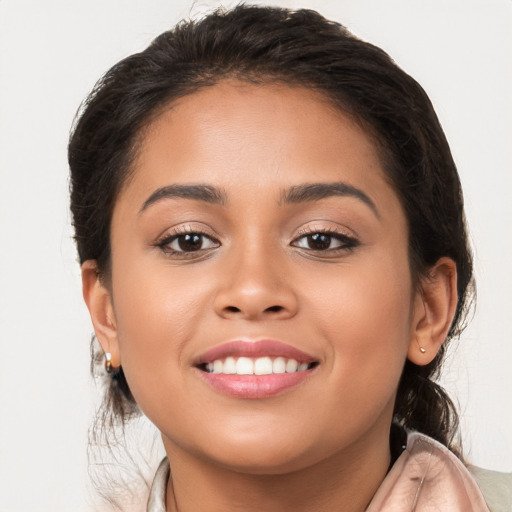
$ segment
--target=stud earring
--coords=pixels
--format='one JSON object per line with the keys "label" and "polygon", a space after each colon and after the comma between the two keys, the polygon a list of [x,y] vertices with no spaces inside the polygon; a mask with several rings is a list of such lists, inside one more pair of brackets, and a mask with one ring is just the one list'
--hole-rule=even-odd
{"label": "stud earring", "polygon": [[111,373],[113,369],[111,359],[112,357],[110,352],[105,352],[105,361],[104,363],[105,369],[107,373]]}
{"label": "stud earring", "polygon": [[417,343],[419,348],[419,351],[423,354],[427,353],[426,352],[426,349],[420,345],[418,338],[416,338]]}

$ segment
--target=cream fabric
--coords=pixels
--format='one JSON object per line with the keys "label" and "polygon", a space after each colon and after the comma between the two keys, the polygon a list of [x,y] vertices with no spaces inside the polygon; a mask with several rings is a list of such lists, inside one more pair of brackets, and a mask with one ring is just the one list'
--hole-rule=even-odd
{"label": "cream fabric", "polygon": [[512,473],[503,473],[487,470],[474,466],[469,466],[469,470],[477,482],[485,498],[491,512],[512,512]]}
{"label": "cream fabric", "polygon": [[[366,512],[512,512],[512,476],[473,468],[472,471],[477,478],[486,494],[488,506],[476,482],[462,462],[445,447],[431,438],[418,433],[413,433],[408,435],[407,448],[398,459],[380,486]],[[166,486],[170,471],[168,460],[164,458],[157,471],[150,494],[147,512],[165,512],[165,498]]]}
{"label": "cream fabric", "polygon": [[165,503],[167,482],[170,474],[170,466],[167,457],[163,459],[158,468],[151,488],[147,509],[148,512],[166,512],[166,507]]}

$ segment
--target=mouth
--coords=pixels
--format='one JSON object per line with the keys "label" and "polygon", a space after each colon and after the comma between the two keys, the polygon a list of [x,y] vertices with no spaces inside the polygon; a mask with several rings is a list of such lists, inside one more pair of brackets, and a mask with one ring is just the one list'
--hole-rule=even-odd
{"label": "mouth", "polygon": [[195,366],[204,380],[217,391],[238,398],[249,398],[256,399],[274,396],[306,380],[319,365],[319,361],[307,354],[289,345],[272,340],[260,340],[258,341],[236,341],[227,343],[214,348],[202,355],[196,362]]}
{"label": "mouth", "polygon": [[231,356],[224,359],[216,359],[210,362],[198,365],[199,369],[205,372],[213,374],[235,375],[266,375],[292,373],[303,372],[312,369],[318,365],[318,362],[300,362],[293,358],[278,357],[272,358],[268,356],[252,358],[242,356],[236,358]]}

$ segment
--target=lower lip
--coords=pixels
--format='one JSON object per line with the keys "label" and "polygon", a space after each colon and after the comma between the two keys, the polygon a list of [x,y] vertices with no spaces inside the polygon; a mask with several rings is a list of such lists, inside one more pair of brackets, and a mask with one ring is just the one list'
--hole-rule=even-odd
{"label": "lower lip", "polygon": [[299,372],[278,374],[258,375],[214,374],[198,370],[201,374],[202,378],[216,390],[220,392],[237,398],[254,399],[260,399],[272,397],[298,385],[310,377],[313,370],[308,370]]}

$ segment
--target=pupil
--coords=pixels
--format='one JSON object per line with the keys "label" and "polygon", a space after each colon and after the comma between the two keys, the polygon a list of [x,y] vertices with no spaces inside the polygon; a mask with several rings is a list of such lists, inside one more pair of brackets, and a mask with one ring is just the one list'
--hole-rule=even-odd
{"label": "pupil", "polygon": [[326,234],[317,233],[312,235],[308,235],[308,242],[309,246],[313,249],[320,250],[324,250],[329,248],[331,241],[331,236]]}
{"label": "pupil", "polygon": [[182,236],[178,240],[178,244],[181,250],[186,251],[193,251],[200,250],[202,245],[202,240],[200,235],[196,234],[187,234]]}

